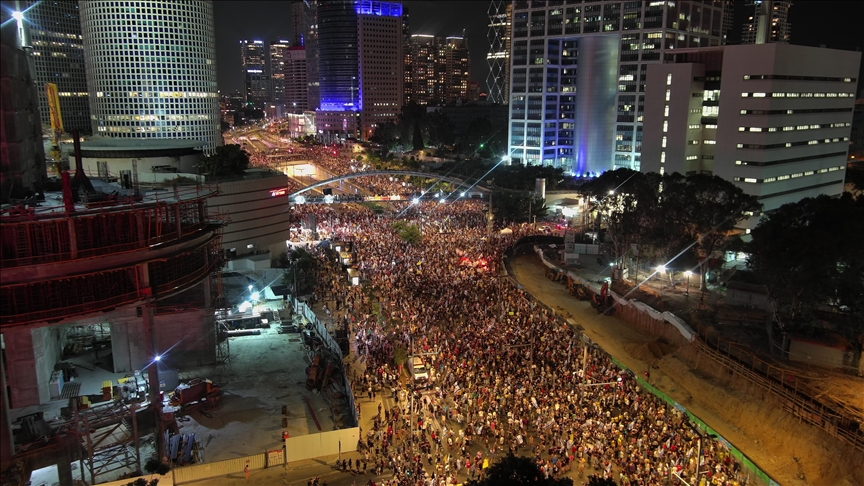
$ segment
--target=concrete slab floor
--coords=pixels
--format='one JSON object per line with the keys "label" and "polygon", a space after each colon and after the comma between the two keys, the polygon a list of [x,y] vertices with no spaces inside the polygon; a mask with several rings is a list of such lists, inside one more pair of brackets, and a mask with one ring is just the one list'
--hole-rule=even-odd
{"label": "concrete slab floor", "polygon": [[[182,434],[194,433],[201,442],[205,463],[260,453],[283,446],[282,431],[286,429],[291,436],[317,433],[318,429],[303,397],[308,398],[323,432],[334,430],[334,423],[330,407],[323,395],[305,389],[306,369],[311,362],[303,343],[301,334],[279,334],[275,325],[262,330],[261,335],[229,337],[230,357],[225,364],[180,369],[180,382],[198,377],[212,380],[223,393],[217,408],[208,412],[209,417],[197,411],[178,422]],[[282,418],[288,418],[287,428],[282,427]],[[288,415],[282,415],[282,406],[287,406]]]}

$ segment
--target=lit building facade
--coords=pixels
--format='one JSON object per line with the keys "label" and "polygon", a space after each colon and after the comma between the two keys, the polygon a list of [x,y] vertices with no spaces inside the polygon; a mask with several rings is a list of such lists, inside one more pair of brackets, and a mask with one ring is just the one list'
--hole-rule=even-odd
{"label": "lit building facade", "polygon": [[435,105],[439,106],[464,102],[468,100],[468,92],[471,64],[466,41],[461,37],[435,37],[431,35],[417,34],[411,36],[410,48],[411,52],[410,59],[411,89],[410,96],[407,92],[405,103],[414,102],[421,105]]}
{"label": "lit building facade", "polygon": [[[788,0],[746,0],[744,7],[747,11],[748,17],[743,26],[741,44],[748,44],[765,43],[769,42],[790,43],[791,25],[788,21],[788,15],[793,2]],[[764,33],[760,32],[761,23],[766,22]],[[760,40],[760,34],[764,35],[764,39]]]}
{"label": "lit building facade", "polygon": [[46,82],[56,84],[62,120],[65,131],[70,132],[76,128],[82,133],[90,133],[92,129],[90,114],[81,26],[78,3],[55,1],[46,2],[29,0],[25,3],[26,7],[24,20],[28,24],[30,41],[35,67],[35,78],[39,95],[39,105],[41,124],[46,127],[51,125],[49,109],[45,89]]}
{"label": "lit building facade", "polygon": [[285,88],[285,104],[288,113],[300,114],[308,110],[308,93],[306,48],[301,46],[293,46],[287,50],[285,58],[284,78]]}
{"label": "lit building facade", "polygon": [[319,55],[318,46],[317,0],[306,0],[301,3],[304,5],[305,25],[305,34],[302,45],[304,46],[306,51],[307,81],[307,97],[308,109],[311,111],[317,110],[320,105]]}
{"label": "lit building facade", "polygon": [[141,0],[121,14],[110,2],[83,2],[79,3],[93,134],[121,138],[202,140],[205,155],[211,153],[222,143],[217,85],[213,11],[212,1],[167,2]]}
{"label": "lit building facade", "polygon": [[360,135],[363,140],[370,138],[378,125],[390,121],[395,122],[403,104],[404,66],[402,4],[396,3],[363,1],[358,2],[357,17],[358,74],[360,121]]}
{"label": "lit building facade", "polygon": [[514,1],[511,48],[509,157],[512,162],[560,167],[577,176],[594,175],[619,167],[638,169],[640,165],[645,79],[647,66],[663,62],[665,53],[674,49],[720,45],[722,35],[723,1],[632,2],[606,1],[566,6],[524,1]]}
{"label": "lit building facade", "polygon": [[270,103],[277,105],[285,105],[286,99],[285,68],[285,60],[289,46],[289,42],[284,40],[275,40],[270,42],[268,55],[269,65],[268,71],[270,74]]}
{"label": "lit building facade", "polygon": [[487,77],[488,101],[500,104],[507,104],[509,100],[509,88],[512,12],[513,2],[501,0],[492,0],[488,9],[489,23],[487,37],[490,47],[487,57],[490,72]]}
{"label": "lit building facade", "polygon": [[[775,43],[681,50],[674,55],[671,62],[648,67],[648,88],[645,106],[644,146],[642,172],[694,174],[699,173],[713,174],[733,182],[746,192],[757,196],[767,212],[787,203],[824,194],[837,195],[842,193],[861,53]],[[756,217],[746,223],[747,229],[755,225]]]}
{"label": "lit building facade", "polygon": [[318,72],[320,87],[320,104],[318,108],[322,111],[336,111],[355,110],[359,109],[358,82],[357,14],[354,0],[337,0],[319,3],[317,9],[318,33]]}
{"label": "lit building facade", "polygon": [[263,108],[270,98],[270,83],[267,71],[267,56],[264,43],[258,40],[240,40],[241,67],[244,78],[244,84],[246,96],[246,102],[251,104],[259,108]]}
{"label": "lit building facade", "polygon": [[412,102],[422,105],[436,104],[438,100],[437,96],[438,88],[436,70],[437,49],[435,37],[431,35],[417,34],[411,36],[410,45],[410,69],[405,70],[411,75],[411,91],[406,93],[406,104]]}
{"label": "lit building facade", "polygon": [[468,84],[470,80],[471,64],[466,37],[446,37],[443,42],[439,42],[439,60],[440,70],[438,74],[441,92],[440,97],[443,104],[452,104],[464,102],[468,97]]}

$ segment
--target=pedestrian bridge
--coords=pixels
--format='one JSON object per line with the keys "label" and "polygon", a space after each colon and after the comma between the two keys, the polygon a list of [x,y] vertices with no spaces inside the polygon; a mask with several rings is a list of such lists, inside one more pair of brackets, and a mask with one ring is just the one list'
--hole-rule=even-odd
{"label": "pedestrian bridge", "polygon": [[339,181],[362,177],[379,176],[414,176],[441,180],[460,185],[462,190],[469,191],[469,187],[472,192],[489,193],[489,188],[477,185],[479,182],[470,183],[458,178],[449,176],[418,171],[402,170],[378,170],[376,171],[368,171],[356,172],[342,175],[318,182],[305,187],[289,195],[291,199],[313,189],[325,186]]}

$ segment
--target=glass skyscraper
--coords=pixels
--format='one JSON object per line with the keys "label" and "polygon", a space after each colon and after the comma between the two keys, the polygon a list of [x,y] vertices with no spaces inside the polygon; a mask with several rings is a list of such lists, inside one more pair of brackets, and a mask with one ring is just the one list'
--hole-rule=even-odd
{"label": "glass skyscraper", "polygon": [[78,3],[69,1],[35,1],[29,0],[24,14],[25,20],[28,24],[35,68],[41,122],[43,126],[50,126],[50,116],[45,89],[46,82],[56,84],[62,120],[66,133],[76,128],[83,133],[89,133],[91,129],[90,114],[81,27]]}
{"label": "glass skyscraper", "polygon": [[646,71],[648,65],[661,62],[668,50],[721,45],[724,3],[719,0],[700,1],[652,2],[631,1],[563,2],[514,1],[513,8],[511,51],[509,156],[512,163],[539,164],[563,168],[576,176],[596,175],[621,166],[639,170]]}
{"label": "glass skyscraper", "polygon": [[135,2],[88,1],[80,3],[83,38],[93,133],[117,138],[200,140],[206,155],[222,144],[217,87],[213,13],[212,1],[150,1],[140,0]]}

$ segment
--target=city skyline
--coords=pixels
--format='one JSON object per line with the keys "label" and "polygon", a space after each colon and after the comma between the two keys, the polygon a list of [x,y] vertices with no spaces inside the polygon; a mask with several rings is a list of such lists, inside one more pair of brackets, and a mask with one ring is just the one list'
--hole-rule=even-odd
{"label": "city skyline", "polygon": [[[224,94],[243,89],[243,81],[238,74],[240,67],[236,52],[238,41],[246,38],[267,41],[279,38],[293,39],[290,2],[249,1],[245,2],[221,1],[214,4],[216,27],[216,44],[219,88]],[[469,40],[469,48],[472,64],[472,80],[480,83],[481,91],[486,91],[486,78],[490,70],[485,58],[490,47],[487,38],[489,1],[406,1],[401,3],[410,11],[410,34],[461,35],[463,28]],[[800,1],[794,3],[788,14],[791,26],[791,44],[819,47],[824,44],[828,48],[844,50],[863,50],[864,44],[850,33],[856,31],[858,19],[864,18],[864,4],[854,2],[832,1],[814,2]],[[741,26],[748,12],[742,0],[735,1],[735,26],[730,33],[730,43],[737,43],[741,37]]]}

